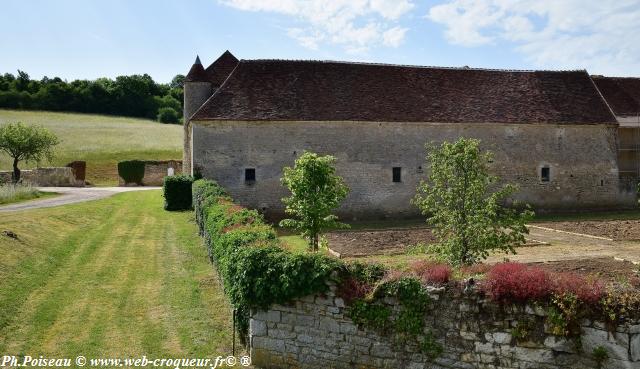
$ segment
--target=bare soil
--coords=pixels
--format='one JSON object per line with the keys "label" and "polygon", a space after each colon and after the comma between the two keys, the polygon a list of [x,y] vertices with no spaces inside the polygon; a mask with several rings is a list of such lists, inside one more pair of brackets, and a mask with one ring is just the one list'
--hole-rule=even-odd
{"label": "bare soil", "polygon": [[576,260],[570,260],[554,261],[542,263],[530,263],[533,265],[538,266],[550,271],[559,272],[571,272],[588,276],[595,276],[609,281],[616,282],[627,281],[639,287],[640,280],[638,273],[639,267],[628,261],[620,261],[610,257],[605,258],[596,258]]}
{"label": "bare soil", "polygon": [[[338,253],[343,257],[360,257],[378,255],[395,255],[405,253],[409,247],[420,244],[424,245],[435,243],[437,240],[430,228],[413,228],[399,228],[383,230],[339,231],[328,233],[325,235],[329,244],[329,248]],[[526,246],[531,246],[538,245],[540,242],[528,238]]]}
{"label": "bare soil", "polygon": [[408,247],[420,244],[427,244],[434,243],[436,239],[431,230],[427,228],[408,228],[404,229],[380,230],[346,231],[332,232],[325,235],[329,244],[329,248],[345,257],[352,257],[378,255],[391,255],[404,253]]}
{"label": "bare soil", "polygon": [[640,220],[608,220],[606,221],[580,221],[566,222],[568,221],[558,222],[536,223],[533,225],[566,231],[585,234],[594,236],[605,237],[615,240],[640,240]]}

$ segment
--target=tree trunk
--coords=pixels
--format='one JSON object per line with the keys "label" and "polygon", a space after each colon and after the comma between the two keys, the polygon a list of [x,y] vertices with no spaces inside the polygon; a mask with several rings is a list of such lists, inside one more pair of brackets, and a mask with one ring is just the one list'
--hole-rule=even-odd
{"label": "tree trunk", "polygon": [[312,238],[312,250],[313,252],[317,252],[318,250],[318,234],[314,234]]}
{"label": "tree trunk", "polygon": [[12,179],[14,184],[16,184],[19,182],[21,173],[18,167],[18,159],[14,159],[13,164],[13,170]]}

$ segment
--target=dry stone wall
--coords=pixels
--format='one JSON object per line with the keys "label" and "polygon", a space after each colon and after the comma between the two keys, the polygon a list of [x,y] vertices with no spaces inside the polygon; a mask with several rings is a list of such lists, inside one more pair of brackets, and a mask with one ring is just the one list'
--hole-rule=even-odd
{"label": "dry stone wall", "polygon": [[[38,168],[31,170],[21,170],[21,181],[35,186],[50,187],[71,187],[84,186],[84,180],[77,180],[72,167],[47,167],[45,168]],[[12,171],[4,171],[0,173],[0,183],[11,183]]]}
{"label": "dry stone wall", "polygon": [[[321,296],[310,296],[293,301],[289,306],[275,305],[265,311],[253,311],[250,320],[249,340],[253,365],[260,368],[307,368],[312,369],[351,368],[468,369],[594,369],[599,367],[592,355],[594,348],[601,347],[607,350],[609,357],[601,367],[609,369],[640,369],[640,322],[627,323],[609,331],[603,322],[584,320],[580,323],[581,336],[568,338],[551,334],[545,318],[547,313],[543,307],[530,305],[516,305],[502,306],[489,301],[474,292],[467,294],[450,290],[431,288],[429,292],[432,301],[425,317],[425,334],[429,334],[443,347],[443,353],[431,360],[411,339],[356,326],[348,316],[348,308],[343,299],[334,295],[335,288],[331,286],[331,292]],[[400,309],[398,302],[388,298],[384,302],[397,314]]]}

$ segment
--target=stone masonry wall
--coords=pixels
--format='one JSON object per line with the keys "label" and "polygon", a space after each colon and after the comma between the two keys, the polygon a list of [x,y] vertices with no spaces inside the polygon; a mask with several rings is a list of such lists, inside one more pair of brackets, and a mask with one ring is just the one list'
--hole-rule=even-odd
{"label": "stone masonry wall", "polygon": [[[345,180],[351,191],[338,212],[344,218],[365,218],[408,217],[419,215],[418,209],[410,204],[420,180],[427,176],[424,144],[430,142],[453,141],[463,136],[482,139],[483,149],[493,150],[495,158],[491,165],[492,171],[507,181],[520,185],[518,199],[529,203],[539,210],[564,211],[587,209],[633,207],[636,203],[636,193],[621,191],[618,170],[618,135],[616,125],[492,124],[462,124],[391,122],[278,122],[194,121],[193,125],[192,150],[194,169],[199,171],[205,178],[214,179],[224,186],[241,205],[262,210],[269,214],[279,214],[284,209],[280,200],[288,194],[280,182],[283,166],[293,166],[295,159],[306,150],[337,157],[337,171]],[[256,178],[254,182],[244,183],[244,170],[254,167]],[[392,167],[401,167],[401,183],[392,182]],[[541,167],[550,167],[550,182],[542,182]]]}
{"label": "stone masonry wall", "polygon": [[[608,369],[640,369],[640,321],[620,326],[610,333],[602,322],[586,320],[581,321],[581,337],[566,338],[549,334],[545,322],[545,309],[535,306],[501,306],[481,298],[477,293],[466,294],[442,289],[430,289],[432,302],[425,318],[426,329],[445,350],[440,356],[431,361],[420,351],[416,343],[404,337],[378,333],[370,329],[358,327],[350,320],[344,301],[335,295],[333,291],[321,296],[310,296],[294,301],[289,306],[275,305],[266,311],[254,311],[251,316],[249,338],[252,363],[259,368],[301,368],[310,369],[343,368],[396,369],[400,368],[417,369],[592,369],[599,368],[592,358],[593,349],[601,346],[607,350],[609,357],[602,367]],[[518,325],[528,328],[520,331],[527,332],[525,339],[514,337]],[[395,300],[384,300],[397,314],[399,307]]]}
{"label": "stone masonry wall", "polygon": [[[166,160],[160,161],[148,160],[150,161],[145,161],[144,176],[142,180],[142,185],[147,186],[162,186],[164,181],[164,177],[168,176],[171,172],[174,175],[182,174],[182,161],[178,160]],[[125,183],[122,177],[119,177],[119,186],[127,186],[138,185],[134,183]]]}
{"label": "stone masonry wall", "polygon": [[[31,170],[21,170],[21,181],[24,183],[29,183],[35,186],[50,187],[69,187],[84,186],[84,181],[76,180],[72,167],[48,167],[44,168],[38,168]],[[0,173],[0,183],[7,183],[11,182],[12,175],[12,171],[4,171]]]}
{"label": "stone masonry wall", "polygon": [[143,179],[143,184],[147,186],[162,186],[165,176],[169,175],[170,168],[174,169],[172,174],[177,175],[182,173],[182,162],[177,160],[170,160],[168,161],[149,161],[145,162],[145,173]]}

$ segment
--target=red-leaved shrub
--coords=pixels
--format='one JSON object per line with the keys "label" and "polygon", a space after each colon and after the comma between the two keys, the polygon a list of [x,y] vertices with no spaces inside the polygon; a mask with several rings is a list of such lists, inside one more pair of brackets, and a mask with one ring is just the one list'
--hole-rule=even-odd
{"label": "red-leaved shrub", "polygon": [[588,304],[597,304],[605,294],[605,285],[601,281],[594,278],[586,278],[575,273],[552,273],[553,291],[556,295],[573,294],[581,301]]}
{"label": "red-leaved shrub", "polygon": [[452,274],[452,269],[449,265],[445,264],[439,264],[430,262],[428,261],[423,260],[414,262],[411,266],[412,271],[426,284],[445,284],[449,282],[451,278]]}
{"label": "red-leaved shrub", "polygon": [[373,286],[365,282],[359,280],[353,277],[349,277],[340,284],[339,285],[335,295],[342,297],[346,304],[349,304],[355,300],[364,298],[368,294],[373,290]]}
{"label": "red-leaved shrub", "polygon": [[498,264],[492,267],[483,283],[483,287],[487,293],[493,300],[503,302],[522,302],[534,300],[543,300],[549,297],[552,291],[552,285],[548,273],[541,268],[533,267],[518,263],[509,262]]}

